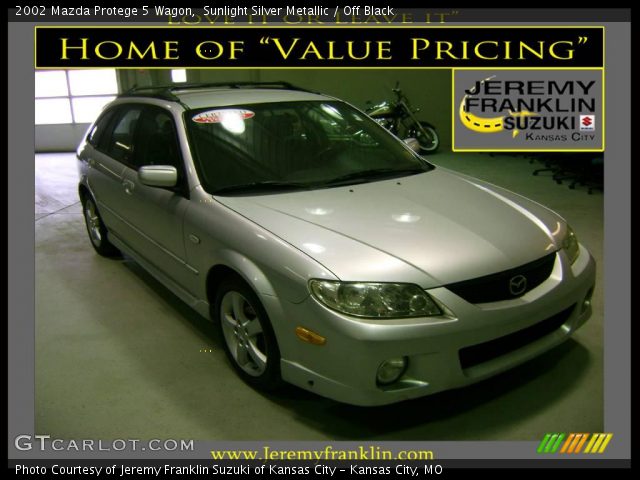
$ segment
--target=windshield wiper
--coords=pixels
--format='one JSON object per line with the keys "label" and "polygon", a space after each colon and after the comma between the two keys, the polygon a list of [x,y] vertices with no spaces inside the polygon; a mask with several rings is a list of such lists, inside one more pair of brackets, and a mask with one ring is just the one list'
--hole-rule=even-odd
{"label": "windshield wiper", "polygon": [[411,175],[426,172],[427,170],[417,167],[401,169],[395,168],[381,168],[356,172],[354,172],[340,176],[321,184],[320,187],[326,187],[364,183],[377,179],[392,178]]}
{"label": "windshield wiper", "polygon": [[213,195],[218,195],[230,193],[238,193],[260,191],[269,191],[276,190],[274,191],[295,190],[308,189],[309,187],[307,184],[268,180],[264,181],[260,181],[243,184],[232,185],[220,188],[212,192]]}

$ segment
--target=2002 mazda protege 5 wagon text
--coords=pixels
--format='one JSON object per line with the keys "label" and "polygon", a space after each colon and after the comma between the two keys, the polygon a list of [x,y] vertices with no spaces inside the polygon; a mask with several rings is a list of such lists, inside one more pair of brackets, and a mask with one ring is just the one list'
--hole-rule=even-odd
{"label": "2002 mazda protege 5 wagon text", "polygon": [[90,239],[97,252],[107,256],[123,252],[132,257],[194,309],[219,325],[226,353],[240,376],[252,386],[271,389],[283,380],[341,402],[362,405],[386,404],[470,384],[522,363],[565,340],[590,317],[595,274],[594,260],[562,217],[542,206],[501,188],[430,164],[360,111],[339,100],[278,82],[195,85],[133,89],[106,107],[78,149],[80,178],[79,191]]}

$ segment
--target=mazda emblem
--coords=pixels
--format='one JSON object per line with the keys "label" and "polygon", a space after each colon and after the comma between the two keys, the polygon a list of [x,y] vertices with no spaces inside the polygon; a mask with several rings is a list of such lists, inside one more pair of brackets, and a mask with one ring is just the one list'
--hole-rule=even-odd
{"label": "mazda emblem", "polygon": [[527,280],[525,276],[521,275],[516,275],[510,279],[509,284],[509,289],[510,293],[514,296],[518,296],[525,292],[527,285]]}

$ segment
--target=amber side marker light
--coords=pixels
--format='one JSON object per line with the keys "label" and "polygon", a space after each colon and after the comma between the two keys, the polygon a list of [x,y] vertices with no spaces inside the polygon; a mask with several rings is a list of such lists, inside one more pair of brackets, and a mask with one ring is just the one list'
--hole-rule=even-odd
{"label": "amber side marker light", "polygon": [[304,327],[298,326],[295,330],[296,336],[301,340],[307,343],[315,345],[326,345],[326,338]]}

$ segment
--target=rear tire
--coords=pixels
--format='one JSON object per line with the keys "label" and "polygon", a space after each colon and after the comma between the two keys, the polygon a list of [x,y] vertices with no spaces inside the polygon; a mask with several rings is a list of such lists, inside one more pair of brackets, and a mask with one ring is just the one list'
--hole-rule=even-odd
{"label": "rear tire", "polygon": [[274,332],[267,314],[258,297],[250,287],[238,276],[231,276],[221,282],[217,292],[214,304],[214,320],[222,338],[226,355],[238,374],[246,383],[261,390],[272,391],[281,385],[280,366],[280,353]]}
{"label": "rear tire", "polygon": [[108,240],[108,231],[101,217],[94,200],[90,195],[85,195],[82,202],[85,222],[90,241],[96,252],[100,255],[106,257],[113,257],[118,256],[122,253]]}
{"label": "rear tire", "polygon": [[434,127],[431,126],[425,122],[420,122],[421,128],[415,128],[412,134],[418,141],[420,145],[420,149],[422,153],[432,153],[436,151],[439,147],[439,136]]}

